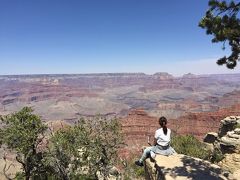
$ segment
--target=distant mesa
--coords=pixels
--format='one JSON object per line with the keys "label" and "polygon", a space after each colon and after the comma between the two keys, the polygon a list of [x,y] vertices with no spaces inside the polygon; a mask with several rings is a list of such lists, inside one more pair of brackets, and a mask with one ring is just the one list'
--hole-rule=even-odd
{"label": "distant mesa", "polygon": [[174,76],[166,72],[158,72],[154,74],[153,73],[153,77],[157,77],[162,80],[169,79],[173,79],[174,77]]}
{"label": "distant mesa", "polygon": [[196,78],[197,76],[197,75],[190,73],[186,73],[188,74],[185,74],[181,77],[186,78]]}

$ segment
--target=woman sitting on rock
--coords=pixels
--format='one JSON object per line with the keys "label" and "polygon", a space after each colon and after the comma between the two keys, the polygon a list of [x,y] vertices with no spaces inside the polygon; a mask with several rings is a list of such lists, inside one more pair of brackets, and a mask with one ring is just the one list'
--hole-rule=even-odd
{"label": "woman sitting on rock", "polygon": [[139,166],[143,166],[143,163],[146,158],[151,156],[154,159],[157,153],[158,154],[165,155],[167,156],[177,152],[175,152],[175,151],[170,145],[171,130],[167,128],[167,119],[164,117],[160,117],[159,119],[159,123],[161,127],[157,130],[156,130],[154,138],[154,146],[148,147],[144,150],[142,157],[139,160],[134,163]]}

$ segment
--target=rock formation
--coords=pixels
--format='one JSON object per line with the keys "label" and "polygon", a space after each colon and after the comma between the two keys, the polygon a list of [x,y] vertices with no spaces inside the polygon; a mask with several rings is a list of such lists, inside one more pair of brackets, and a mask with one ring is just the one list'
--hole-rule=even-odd
{"label": "rock formation", "polygon": [[218,164],[225,169],[233,173],[233,177],[230,178],[236,178],[240,179],[239,168],[240,170],[240,120],[240,116],[229,116],[222,120],[221,121],[220,127],[218,133],[209,133],[205,136],[204,141],[204,142],[213,144],[213,148],[216,149],[220,150],[224,157]]}
{"label": "rock formation", "polygon": [[[221,121],[220,120],[228,116],[233,115],[239,115],[240,113],[240,104],[235,105],[228,108],[223,108],[216,111],[210,112],[190,113],[189,113],[174,120],[174,119],[169,122],[169,126],[179,134],[191,134],[198,138],[200,140],[202,140],[206,133],[211,132],[217,132],[221,123]],[[229,126],[225,125],[223,126],[227,128],[231,128],[232,124],[227,125]],[[221,133],[226,133],[224,132],[229,130],[227,129],[223,129]]]}
{"label": "rock formation", "polygon": [[153,180],[193,180],[191,179],[198,180],[227,180],[222,169],[218,166],[202,160],[197,158],[190,157],[182,154],[174,154],[176,155],[167,156],[157,155],[155,159],[155,162],[151,162],[150,158],[146,160],[145,165],[146,179]]}
{"label": "rock formation", "polygon": [[43,75],[0,76],[0,114],[7,114],[18,110],[24,106],[30,106],[34,108],[36,112],[46,120],[60,120],[77,119],[80,115],[87,116],[92,116],[98,114],[114,114],[120,117],[126,116],[128,111],[132,109],[144,108],[151,116],[157,116],[164,115],[170,118],[175,119],[189,112],[195,113],[200,112],[209,112],[216,111],[221,108],[226,108],[236,104],[240,103],[240,88],[239,84],[240,78],[240,74],[220,75],[193,75],[189,74],[181,77],[174,77],[167,73],[157,73],[152,75],[148,75],[143,73],[104,73],[102,74]]}

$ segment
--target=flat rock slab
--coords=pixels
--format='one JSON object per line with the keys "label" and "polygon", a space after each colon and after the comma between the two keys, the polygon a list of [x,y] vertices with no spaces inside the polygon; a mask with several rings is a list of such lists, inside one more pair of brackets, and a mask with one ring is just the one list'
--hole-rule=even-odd
{"label": "flat rock slab", "polygon": [[14,178],[16,173],[21,171],[21,166],[20,164],[16,162],[10,161],[7,160],[6,162],[2,159],[0,159],[0,180],[8,180],[4,175],[3,170],[6,163],[6,167],[7,171],[6,173],[9,178]]}
{"label": "flat rock slab", "polygon": [[227,179],[222,175],[222,171],[220,167],[216,165],[210,163],[197,158],[195,158],[180,154],[174,154],[176,155],[167,156],[157,155],[155,159],[156,161],[155,163],[150,161],[150,159],[147,159],[145,165],[146,175],[146,179],[155,180],[162,180],[160,179],[173,180],[212,180]]}

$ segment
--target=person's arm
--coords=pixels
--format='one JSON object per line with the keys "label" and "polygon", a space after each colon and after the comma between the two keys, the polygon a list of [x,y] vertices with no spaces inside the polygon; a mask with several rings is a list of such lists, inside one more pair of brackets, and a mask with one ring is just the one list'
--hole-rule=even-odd
{"label": "person's arm", "polygon": [[151,146],[153,146],[157,145],[157,132],[155,132],[153,143],[153,145],[150,143],[150,136],[148,136],[148,144]]}
{"label": "person's arm", "polygon": [[155,132],[153,144],[154,146],[157,145],[157,141],[158,135],[156,130]]}
{"label": "person's arm", "polygon": [[148,136],[148,142],[147,140],[148,144],[148,145],[152,146],[152,144],[150,142],[150,136]]}
{"label": "person's arm", "polygon": [[157,139],[155,137],[154,140],[153,145],[156,146],[157,144]]}

